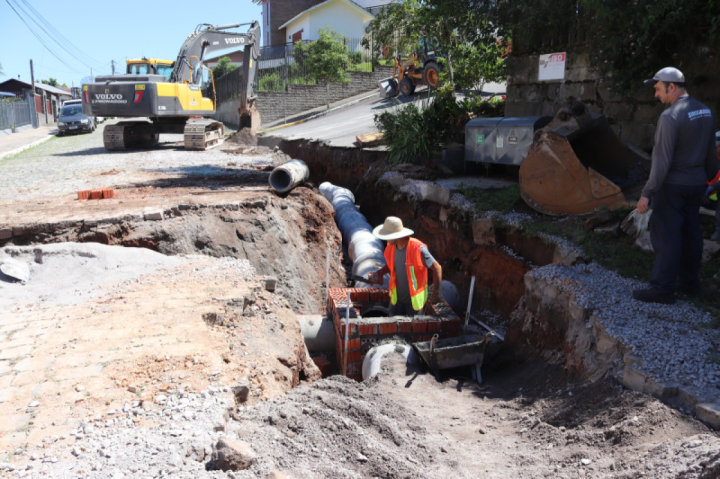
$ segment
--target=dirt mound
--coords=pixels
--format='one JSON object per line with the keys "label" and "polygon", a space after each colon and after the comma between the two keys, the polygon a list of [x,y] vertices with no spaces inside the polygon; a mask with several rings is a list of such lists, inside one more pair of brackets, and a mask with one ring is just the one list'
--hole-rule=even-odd
{"label": "dirt mound", "polygon": [[257,135],[253,133],[249,128],[245,128],[238,131],[227,139],[225,143],[229,143],[248,146],[258,146],[258,140]]}

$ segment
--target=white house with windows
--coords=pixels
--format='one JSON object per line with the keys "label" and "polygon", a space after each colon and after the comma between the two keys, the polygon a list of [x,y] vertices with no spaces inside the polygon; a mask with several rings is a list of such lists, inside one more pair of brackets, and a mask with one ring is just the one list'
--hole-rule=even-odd
{"label": "white house with windows", "polygon": [[293,43],[299,40],[317,40],[319,36],[319,29],[330,28],[346,38],[359,39],[365,35],[365,28],[375,16],[356,2],[351,0],[327,0],[300,13],[277,28],[287,33],[287,41]]}

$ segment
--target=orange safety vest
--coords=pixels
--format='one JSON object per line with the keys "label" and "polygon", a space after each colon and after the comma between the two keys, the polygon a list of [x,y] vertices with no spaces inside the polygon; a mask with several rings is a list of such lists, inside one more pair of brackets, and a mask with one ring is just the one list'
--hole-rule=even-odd
{"label": "orange safety vest", "polygon": [[[708,186],[709,186],[713,183],[720,181],[720,172],[719,170],[715,177],[712,181],[708,182]],[[709,195],[709,199],[714,200],[718,200],[717,192],[713,191],[714,192]]]}
{"label": "orange safety vest", "polygon": [[[426,246],[422,242],[411,237],[406,247],[406,269],[412,306],[415,311],[421,310],[427,301],[428,295],[428,271],[422,260],[421,246]],[[390,271],[389,292],[392,305],[396,305],[398,297],[397,293],[396,276],[394,269],[395,245],[388,245],[383,253]]]}

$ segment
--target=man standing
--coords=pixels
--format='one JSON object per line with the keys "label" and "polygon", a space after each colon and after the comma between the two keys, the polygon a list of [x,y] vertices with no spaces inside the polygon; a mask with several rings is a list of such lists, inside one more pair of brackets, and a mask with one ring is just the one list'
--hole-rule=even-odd
{"label": "man standing", "polygon": [[386,217],[384,224],[377,227],[373,230],[373,234],[378,238],[388,243],[384,253],[387,265],[376,272],[369,275],[369,284],[382,284],[385,273],[390,273],[389,290],[391,302],[390,315],[395,316],[414,316],[418,314],[423,314],[428,295],[428,268],[433,271],[433,289],[431,303],[436,303],[440,301],[440,286],[442,279],[442,268],[429,252],[426,245],[420,241],[410,237],[415,233],[411,229],[405,228],[398,217]]}
{"label": "man standing", "polygon": [[655,95],[662,103],[672,105],[661,114],[658,121],[650,174],[637,205],[638,212],[646,214],[652,202],[653,211],[649,225],[652,245],[656,255],[650,282],[651,288],[632,291],[633,298],[645,302],[671,304],[675,302],[676,280],[679,276],[678,292],[695,295],[700,291],[699,271],[703,247],[703,240],[699,218],[699,209],[709,180],[713,178],[717,170],[717,161],[715,157],[715,120],[709,108],[688,95],[685,86],[685,77],[681,71],[672,67],[665,67],[644,84],[654,84]]}

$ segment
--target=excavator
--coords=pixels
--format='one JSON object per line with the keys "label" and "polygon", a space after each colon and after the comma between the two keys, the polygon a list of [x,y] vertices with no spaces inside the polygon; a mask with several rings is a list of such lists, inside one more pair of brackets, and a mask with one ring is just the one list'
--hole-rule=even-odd
{"label": "excavator", "polygon": [[[240,97],[240,127],[256,132],[260,125],[260,116],[254,105],[255,99],[254,90],[258,68],[260,24],[256,21],[251,23],[216,26],[202,23],[187,37],[175,61],[152,59],[127,60],[126,74],[118,75],[97,76],[93,83],[83,84],[82,104],[84,113],[89,116],[131,118],[105,127],[103,136],[105,149],[112,151],[152,147],[158,143],[159,135],[165,133],[184,134],[184,145],[186,150],[204,150],[218,146],[224,142],[224,124],[211,118],[216,112],[214,77],[211,70],[203,64],[208,53],[244,45],[242,72],[244,84]],[[226,30],[250,24],[247,33],[226,32]],[[202,69],[208,71],[210,81],[203,85]],[[209,94],[202,94],[204,85]]]}

